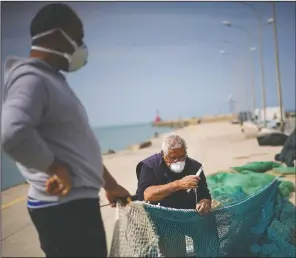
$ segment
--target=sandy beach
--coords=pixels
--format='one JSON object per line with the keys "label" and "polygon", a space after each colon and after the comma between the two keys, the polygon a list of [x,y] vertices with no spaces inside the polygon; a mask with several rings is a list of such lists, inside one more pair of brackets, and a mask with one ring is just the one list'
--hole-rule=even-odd
{"label": "sandy beach", "polygon": [[[280,152],[282,147],[259,147],[257,143],[256,139],[245,139],[242,134],[238,125],[232,125],[228,122],[220,122],[216,123],[206,123],[198,125],[194,125],[175,131],[187,141],[189,156],[199,161],[204,164],[206,176],[221,170],[226,170],[231,166],[242,165],[251,161],[266,161],[273,160],[276,153]],[[2,194],[2,256],[7,257],[40,257],[44,255],[39,246],[38,236],[31,222],[27,212],[25,198],[28,186],[24,184],[5,190]],[[157,138],[152,140],[152,146],[148,148],[140,150],[127,150],[104,156],[104,162],[111,173],[117,180],[121,184],[127,188],[132,193],[136,192],[137,184],[135,168],[138,162],[150,155],[160,151],[162,139],[167,135],[161,135]],[[102,212],[109,248],[111,243],[115,214],[115,209],[108,207],[103,207]],[[103,189],[100,194],[102,205],[107,203]]]}

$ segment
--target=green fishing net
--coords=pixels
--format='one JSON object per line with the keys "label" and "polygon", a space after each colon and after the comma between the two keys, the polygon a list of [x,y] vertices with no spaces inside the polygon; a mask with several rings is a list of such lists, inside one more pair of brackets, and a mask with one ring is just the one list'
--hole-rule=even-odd
{"label": "green fishing net", "polygon": [[[245,198],[257,192],[271,182],[277,177],[269,174],[257,173],[250,171],[245,170],[240,173],[233,173],[221,172],[207,177],[208,186],[211,192],[212,198],[224,204],[228,204],[234,202],[240,201]],[[278,188],[280,193],[284,198],[289,197],[294,190],[294,186],[293,182],[281,180],[281,182]]]}
{"label": "green fishing net", "polygon": [[274,175],[263,173],[273,168],[279,168],[280,164],[271,162],[254,162],[241,167],[236,167],[239,173],[230,173],[222,170],[216,174],[207,176],[207,183],[213,199],[218,205],[206,216],[202,216],[194,210],[178,210],[139,202],[135,202],[119,209],[117,222],[115,226],[111,249],[109,257],[295,257],[296,250],[295,243],[295,206],[287,199],[294,190],[294,184]]}
{"label": "green fishing net", "polygon": [[246,164],[242,166],[238,166],[234,167],[231,168],[237,171],[237,172],[241,172],[247,170],[247,171],[251,171],[261,173],[263,173],[274,168],[282,167],[281,166],[281,164],[271,161],[260,161],[256,162],[251,162]]}
{"label": "green fishing net", "polygon": [[[274,214],[272,221],[268,227],[260,244],[251,245],[251,250],[252,254],[258,257],[295,257],[296,252],[295,219],[295,207],[289,200],[291,193],[295,191],[295,186],[293,182],[278,178],[279,179],[278,192],[278,196],[275,202],[275,208],[269,212]],[[255,162],[255,164],[260,165],[260,168],[256,167],[256,172],[244,169],[247,167],[255,168],[254,163],[250,166],[235,167],[241,173],[233,173],[221,172],[207,177],[208,185],[212,195],[212,198],[220,203],[220,208],[227,205],[241,201],[253,195],[274,180],[276,176],[257,172],[262,172],[278,165],[275,165],[271,162],[267,163],[263,162]],[[295,170],[295,168],[280,167],[275,168],[284,173],[289,174]]]}
{"label": "green fishing net", "polygon": [[290,167],[283,166],[275,168],[274,167],[273,172],[274,172],[278,174],[285,175],[292,175],[294,174],[295,176],[296,172],[296,167]]}

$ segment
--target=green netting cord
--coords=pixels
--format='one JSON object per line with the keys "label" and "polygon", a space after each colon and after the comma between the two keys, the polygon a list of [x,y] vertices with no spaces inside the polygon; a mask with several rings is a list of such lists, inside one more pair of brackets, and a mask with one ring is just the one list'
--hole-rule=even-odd
{"label": "green netting cord", "polygon": [[235,170],[235,171],[240,172],[247,170],[247,171],[251,171],[259,173],[263,173],[275,168],[281,167],[281,164],[271,161],[260,161],[258,162],[251,162],[246,164],[242,166],[236,166],[231,168]]}
{"label": "green netting cord", "polygon": [[291,167],[281,166],[276,168],[275,168],[272,170],[276,173],[282,174],[283,175],[296,174],[296,167]]}
{"label": "green netting cord", "polygon": [[[227,203],[240,200],[257,192],[271,182],[275,177],[274,175],[266,174],[262,174],[251,171],[245,171],[237,174],[222,172],[207,177],[208,186],[211,192],[212,198],[218,201],[223,201],[223,203]],[[294,184],[289,181],[282,181],[279,187],[279,192],[283,198],[289,197],[294,190]]]}

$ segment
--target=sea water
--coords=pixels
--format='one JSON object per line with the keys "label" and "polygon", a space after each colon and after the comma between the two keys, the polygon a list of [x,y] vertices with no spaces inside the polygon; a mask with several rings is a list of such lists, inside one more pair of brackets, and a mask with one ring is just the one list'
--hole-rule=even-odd
{"label": "sea water", "polygon": [[[156,131],[159,134],[169,132],[173,130],[169,128],[154,127],[149,123],[145,124],[140,124],[119,126],[97,127],[93,129],[96,136],[100,144],[102,152],[105,152],[111,149],[115,151],[119,151],[125,149],[130,145],[131,145],[145,141],[153,137]],[[23,178],[20,174],[16,166],[14,161],[8,157],[5,153],[2,153],[1,166],[1,171],[2,175],[1,184],[2,190],[6,189],[10,187],[24,182]]]}

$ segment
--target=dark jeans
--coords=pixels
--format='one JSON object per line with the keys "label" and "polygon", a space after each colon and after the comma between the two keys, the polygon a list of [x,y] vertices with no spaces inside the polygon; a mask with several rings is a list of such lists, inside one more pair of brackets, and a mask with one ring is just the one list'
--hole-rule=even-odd
{"label": "dark jeans", "polygon": [[38,232],[41,247],[47,257],[107,257],[107,252],[105,232],[102,220],[98,199],[81,199],[57,206],[37,209],[29,209],[30,216]]}

